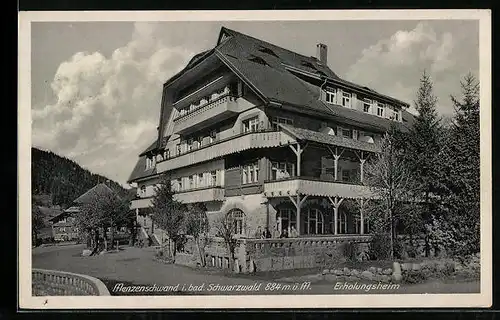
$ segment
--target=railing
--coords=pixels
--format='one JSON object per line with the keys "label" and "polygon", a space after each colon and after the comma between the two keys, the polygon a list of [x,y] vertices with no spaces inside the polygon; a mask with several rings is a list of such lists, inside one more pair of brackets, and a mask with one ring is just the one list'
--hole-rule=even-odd
{"label": "railing", "polygon": [[252,245],[255,249],[259,250],[267,246],[273,248],[296,246],[327,246],[345,242],[358,243],[363,243],[368,242],[372,239],[372,235],[367,235],[351,234],[349,235],[319,235],[312,237],[308,236],[308,237],[280,238],[258,239],[254,239],[250,238],[246,239],[240,239],[246,244],[247,248]]}
{"label": "railing", "polygon": [[174,194],[174,198],[179,201],[185,203],[191,203],[213,201],[224,201],[224,189],[220,186],[215,186],[196,190],[190,190],[179,192]]}
{"label": "railing", "polygon": [[35,296],[84,295],[95,296],[103,296],[110,295],[109,291],[102,281],[96,278],[90,276],[61,271],[38,269],[32,269],[32,286],[33,290],[32,294]]}
{"label": "railing", "polygon": [[333,197],[338,196],[344,198],[375,198],[376,196],[369,187],[350,183],[346,183],[338,181],[325,181],[303,177],[292,177],[287,179],[275,181],[267,181],[264,185],[264,195],[268,197],[278,197],[301,194],[315,196],[328,196]]}
{"label": "railing", "polygon": [[227,139],[218,141],[214,143],[179,155],[157,163],[157,171],[162,172],[179,168],[214,159],[219,158],[226,155],[235,153],[254,148],[263,148],[276,147],[295,142],[295,139],[283,132],[279,131],[262,131],[258,132],[250,132],[231,137]]}
{"label": "railing", "polygon": [[236,97],[229,95],[225,95],[214,100],[185,114],[181,115],[174,120],[174,133],[180,133],[191,127],[206,121],[218,121],[227,116],[238,112],[238,105],[236,101]]}

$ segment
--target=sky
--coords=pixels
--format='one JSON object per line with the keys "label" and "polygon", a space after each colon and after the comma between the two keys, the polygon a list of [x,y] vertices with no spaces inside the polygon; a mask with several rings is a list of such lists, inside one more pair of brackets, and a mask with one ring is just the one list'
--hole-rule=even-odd
{"label": "sky", "polygon": [[469,71],[479,78],[479,23],[472,20],[380,21],[353,21],[263,21],[181,22],[33,22],[31,32],[31,73],[32,145],[69,158],[95,173],[99,173],[126,186],[126,182],[138,158],[138,154],[155,140],[159,118],[162,84],[181,69],[196,53],[215,47],[220,28],[224,26],[308,56],[315,56],[317,42],[328,45],[328,65],[340,77],[405,101],[413,105],[420,78],[424,70],[431,76],[438,101],[438,113],[444,117],[453,116],[450,95],[460,96],[460,81]]}

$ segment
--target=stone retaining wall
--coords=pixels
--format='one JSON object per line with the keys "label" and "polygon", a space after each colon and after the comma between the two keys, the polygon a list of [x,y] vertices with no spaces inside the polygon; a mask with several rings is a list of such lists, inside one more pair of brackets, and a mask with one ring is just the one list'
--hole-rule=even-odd
{"label": "stone retaining wall", "polygon": [[32,269],[32,296],[58,296],[62,295],[66,296],[81,295],[89,296],[98,295],[110,295],[109,291],[102,281],[96,278],[90,276],[54,270]]}
{"label": "stone retaining wall", "polygon": [[[308,238],[260,239],[239,239],[235,252],[235,271],[244,273],[260,271],[274,271],[292,269],[323,267],[333,267],[348,260],[348,258],[361,260],[366,259],[371,235],[356,236],[331,236]],[[205,250],[206,261],[208,266],[224,269],[229,267],[229,255],[224,241],[219,238],[213,238]],[[192,258],[183,257],[175,262],[184,265],[195,265],[200,263],[198,253],[192,237],[188,237],[182,255],[192,255]]]}

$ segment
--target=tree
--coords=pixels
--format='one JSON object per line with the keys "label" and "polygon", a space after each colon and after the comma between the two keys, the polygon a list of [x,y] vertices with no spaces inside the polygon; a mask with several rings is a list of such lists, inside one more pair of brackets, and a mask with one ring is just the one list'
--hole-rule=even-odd
{"label": "tree", "polygon": [[375,196],[376,200],[370,202],[368,208],[371,221],[376,233],[383,234],[388,234],[389,242],[388,255],[390,259],[394,258],[394,251],[396,239],[396,227],[398,222],[406,217],[406,203],[412,200],[414,196],[414,182],[410,170],[405,162],[403,149],[397,148],[395,139],[396,129],[392,126],[384,136],[380,144],[381,152],[376,155],[374,159],[367,163],[365,171],[365,183],[368,185]]}
{"label": "tree", "polygon": [[235,252],[237,244],[237,240],[235,236],[235,220],[232,214],[227,215],[221,215],[215,222],[215,227],[217,231],[217,235],[223,239],[229,254],[229,266],[230,270],[234,270]]}
{"label": "tree", "polygon": [[461,82],[462,92],[462,97],[458,99],[451,95],[451,99],[455,107],[455,114],[444,145],[444,153],[443,162],[445,166],[443,177],[444,183],[448,192],[443,200],[444,211],[447,213],[439,223],[447,228],[447,233],[442,237],[446,237],[447,248],[452,254],[465,255],[479,252],[480,238],[480,140],[479,97],[479,84],[474,76],[469,72]]}
{"label": "tree", "polygon": [[76,215],[76,223],[80,231],[81,230],[85,230],[89,236],[93,236],[93,248],[94,246],[93,254],[98,252],[100,249],[100,230],[102,230],[102,238],[104,241],[104,249],[108,250],[107,233],[106,231],[109,226],[110,230],[110,235],[111,249],[114,245],[114,231],[117,226],[125,225],[130,217],[129,202],[112,193],[105,193],[103,194],[93,194],[90,201],[83,204],[78,215]]}
{"label": "tree", "polygon": [[193,236],[200,258],[201,264],[204,268],[206,265],[205,252],[204,250],[209,241],[208,233],[209,231],[209,226],[208,219],[206,213],[206,207],[201,203],[195,203],[187,206],[187,211],[185,223],[186,227],[186,234]]}
{"label": "tree", "polygon": [[[418,113],[416,117],[413,125],[405,136],[403,141],[400,143],[405,151],[405,162],[416,182],[421,203],[421,216],[424,224],[429,226],[433,224],[433,220],[439,217],[439,199],[443,191],[442,180],[442,141],[443,131],[441,120],[438,116],[436,111],[437,99],[433,91],[433,84],[428,74],[424,71],[420,80],[420,84],[415,102],[415,107]],[[429,228],[424,228],[426,245],[425,252],[427,257],[430,252],[430,235]]]}
{"label": "tree", "polygon": [[160,183],[155,188],[155,194],[152,199],[151,210],[152,208],[152,221],[167,233],[168,237],[169,252],[174,260],[175,262],[175,256],[177,248],[177,242],[180,238],[181,233],[184,225],[184,215],[186,211],[186,206],[173,198],[174,193],[171,188],[171,183],[169,178],[165,175],[161,179]]}
{"label": "tree", "polygon": [[33,245],[37,246],[38,244],[38,236],[40,232],[41,229],[45,227],[45,223],[43,218],[43,214],[40,209],[39,206],[34,203],[32,203],[32,239]]}

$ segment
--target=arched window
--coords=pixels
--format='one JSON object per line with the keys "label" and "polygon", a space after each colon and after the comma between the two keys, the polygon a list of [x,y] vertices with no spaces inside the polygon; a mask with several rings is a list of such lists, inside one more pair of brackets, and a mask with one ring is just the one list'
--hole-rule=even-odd
{"label": "arched window", "polygon": [[344,212],[340,211],[338,215],[338,233],[341,234],[346,234],[347,232],[347,214]]}
{"label": "arched window", "polygon": [[303,215],[304,221],[304,229],[303,229],[305,234],[324,234],[324,219],[323,214],[319,209],[315,208],[310,208],[305,210]]}
{"label": "arched window", "polygon": [[[295,209],[291,208],[287,208],[286,207],[282,208],[278,208],[277,211],[276,216],[278,223],[278,230],[281,234],[285,229],[290,235],[290,230],[292,226],[296,228],[297,228],[296,223],[297,222],[296,217],[296,213]],[[280,223],[278,222],[281,221]]]}
{"label": "arched window", "polygon": [[233,233],[237,235],[243,235],[244,231],[245,215],[243,211],[239,209],[233,209],[228,212],[227,217],[228,223],[232,226],[233,230]]}
{"label": "arched window", "polygon": [[[355,233],[360,234],[361,232],[361,222],[360,215],[356,215],[355,218]],[[370,233],[370,226],[369,221],[365,216],[363,220],[364,228],[363,227],[364,234],[366,234]]]}

